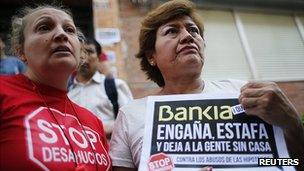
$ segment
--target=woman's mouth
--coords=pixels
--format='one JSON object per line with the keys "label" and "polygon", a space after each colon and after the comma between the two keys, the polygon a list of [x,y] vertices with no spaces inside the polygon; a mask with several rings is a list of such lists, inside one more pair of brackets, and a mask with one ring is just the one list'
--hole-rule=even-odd
{"label": "woman's mouth", "polygon": [[186,46],[182,48],[178,51],[178,55],[179,53],[188,54],[194,54],[198,53],[198,49],[194,46]]}
{"label": "woman's mouth", "polygon": [[52,53],[63,57],[63,56],[67,56],[71,54],[71,50],[66,46],[58,46],[52,50]]}

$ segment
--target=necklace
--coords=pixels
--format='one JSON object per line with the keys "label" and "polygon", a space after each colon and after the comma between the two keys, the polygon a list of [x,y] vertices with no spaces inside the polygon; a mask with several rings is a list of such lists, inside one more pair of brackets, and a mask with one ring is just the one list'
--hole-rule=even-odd
{"label": "necklace", "polygon": [[[70,140],[66,134],[66,133],[59,122],[54,113],[50,108],[45,98],[40,92],[38,88],[34,82],[32,80],[28,79],[31,83],[33,87],[34,90],[37,94],[42,100],[49,113],[50,113],[52,117],[55,121],[58,126],[65,137],[66,141],[67,140],[75,160],[75,171],[82,171],[86,170],[85,165],[78,162],[76,156],[74,148]],[[67,101],[68,101],[75,115],[74,115],[77,119],[84,135],[86,140],[88,143],[94,155],[95,165],[95,167],[96,171],[98,171],[97,161],[96,157],[96,153],[92,146],[91,141],[90,143],[89,138],[79,118],[75,108],[71,101],[69,100],[67,96],[65,96],[65,101],[64,114],[66,118],[66,111]],[[64,124],[65,126],[65,121]]]}

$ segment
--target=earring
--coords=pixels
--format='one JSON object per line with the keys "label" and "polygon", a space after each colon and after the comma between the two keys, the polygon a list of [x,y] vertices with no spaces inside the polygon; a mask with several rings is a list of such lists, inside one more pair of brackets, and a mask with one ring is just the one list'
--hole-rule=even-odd
{"label": "earring", "polygon": [[150,65],[153,66],[157,65],[155,64],[154,61],[150,61]]}

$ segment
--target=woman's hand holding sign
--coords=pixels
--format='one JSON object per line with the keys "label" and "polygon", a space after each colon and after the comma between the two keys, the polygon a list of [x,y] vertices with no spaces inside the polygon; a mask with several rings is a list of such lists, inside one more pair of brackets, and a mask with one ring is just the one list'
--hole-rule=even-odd
{"label": "woman's hand holding sign", "polygon": [[241,93],[239,99],[240,102],[246,111],[247,114],[251,115],[255,115],[259,117],[269,124],[275,125],[280,127],[285,130],[291,127],[290,123],[297,123],[301,124],[299,116],[295,108],[289,100],[283,93],[278,86],[278,85],[272,82],[249,82],[241,88]]}
{"label": "woman's hand holding sign", "polygon": [[304,159],[304,128],[301,122],[300,115],[292,104],[286,96],[278,86],[278,85],[272,82],[249,82],[241,88],[241,93],[239,97],[239,101],[245,110],[248,115],[253,115],[257,116],[262,119],[269,124],[278,126],[282,128],[284,133],[285,138],[290,155],[291,158],[299,158],[302,162]]}

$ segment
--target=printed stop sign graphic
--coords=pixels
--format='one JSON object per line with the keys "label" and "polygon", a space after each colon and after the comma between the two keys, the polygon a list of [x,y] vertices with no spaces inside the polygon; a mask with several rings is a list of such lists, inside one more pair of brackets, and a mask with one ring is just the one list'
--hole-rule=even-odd
{"label": "printed stop sign graphic", "polygon": [[158,153],[151,156],[148,162],[148,165],[149,171],[171,171],[174,167],[174,165],[171,158],[164,153]]}
{"label": "printed stop sign graphic", "polygon": [[[99,134],[91,128],[84,125],[82,126],[77,117],[69,114],[64,114],[54,109],[50,109],[54,115],[53,117],[48,108],[40,107],[25,118],[26,132],[29,156],[30,159],[44,170],[55,170],[59,168],[75,168],[75,163],[88,165],[96,169],[96,166],[101,169],[108,170],[110,166],[109,162],[110,160],[103,145],[102,145]],[[57,121],[53,118],[56,117]]]}

